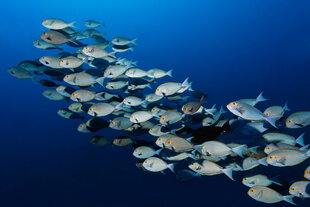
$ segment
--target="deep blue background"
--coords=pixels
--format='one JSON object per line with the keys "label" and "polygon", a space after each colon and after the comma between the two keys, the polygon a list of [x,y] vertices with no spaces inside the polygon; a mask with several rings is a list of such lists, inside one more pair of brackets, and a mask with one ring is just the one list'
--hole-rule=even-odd
{"label": "deep blue background", "polygon": [[[87,206],[92,207],[151,206],[269,206],[257,202],[246,195],[247,188],[238,182],[232,182],[223,175],[211,177],[185,184],[177,182],[171,174],[146,174],[137,170],[134,164],[136,160],[131,155],[131,149],[111,147],[100,148],[89,144],[89,136],[75,131],[79,121],[70,121],[63,119],[55,113],[59,108],[67,104],[47,100],[40,93],[45,89],[29,80],[17,80],[7,74],[7,69],[26,59],[34,59],[54,52],[36,49],[32,45],[32,41],[38,38],[44,29],[41,25],[42,20],[49,17],[56,17],[71,21],[76,20],[81,28],[84,20],[93,19],[106,22],[106,31],[109,38],[116,36],[138,37],[137,45],[134,53],[128,55],[139,62],[139,66],[146,69],[155,67],[174,70],[174,78],[180,82],[189,75],[195,89],[199,88],[209,94],[210,105],[214,103],[225,105],[232,100],[255,97],[260,91],[264,91],[266,97],[272,100],[260,105],[261,109],[274,104],[282,105],[288,99],[291,111],[310,110],[309,76],[310,64],[310,1],[267,0],[259,1],[234,1],[146,0],[135,0],[67,1],[63,0],[45,1],[27,1],[6,1],[1,3],[0,22],[1,70],[0,78],[1,98],[0,107],[2,112],[0,154],[0,206],[9,207],[39,207]],[[267,172],[291,174],[295,179],[303,179],[303,171],[309,162],[308,161],[294,168],[273,169],[257,168]],[[301,201],[296,199],[300,206],[310,206],[310,200]],[[291,130],[292,134],[299,134],[300,130]],[[309,136],[305,136],[305,142],[310,143]],[[287,206],[283,202],[273,206]],[[105,136],[113,138],[112,134],[103,133]]]}

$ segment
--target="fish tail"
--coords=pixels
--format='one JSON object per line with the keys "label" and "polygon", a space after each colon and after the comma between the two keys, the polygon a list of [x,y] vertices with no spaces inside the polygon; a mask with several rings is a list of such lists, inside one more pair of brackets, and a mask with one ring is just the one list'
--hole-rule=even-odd
{"label": "fish tail", "polygon": [[248,149],[250,152],[257,154],[257,149],[260,147],[258,146],[254,146],[256,147],[252,147]]}
{"label": "fish tail", "polygon": [[235,181],[232,174],[233,173],[233,169],[235,168],[231,167],[228,167],[230,168],[221,169],[221,170],[223,173],[224,174],[230,178],[231,180]]}
{"label": "fish tail", "polygon": [[175,165],[175,163],[171,163],[167,165],[168,169],[169,169],[174,173],[175,173],[174,169]]}
{"label": "fish tail", "polygon": [[136,45],[136,42],[138,38],[136,38],[130,42],[133,44]]}
{"label": "fish tail", "polygon": [[269,99],[267,99],[263,97],[263,92],[261,92],[256,99],[257,104],[259,102],[267,101]]}
{"label": "fish tail", "polygon": [[296,143],[302,146],[305,146],[303,136],[304,138],[304,133],[302,134],[296,139]]}
{"label": "fish tail", "polygon": [[283,110],[286,111],[290,111],[290,108],[289,110],[287,103],[288,105],[288,101],[286,101],[284,107],[283,105]]}
{"label": "fish tail", "polygon": [[265,157],[260,159],[257,161],[257,162],[262,165],[267,166],[268,166],[268,163],[266,161],[267,158]]}
{"label": "fish tail", "polygon": [[172,74],[173,69],[169,70],[166,74],[170,77],[173,77]]}
{"label": "fish tail", "polygon": [[306,153],[305,155],[308,157],[310,157],[310,148]]}
{"label": "fish tail", "polygon": [[293,205],[296,205],[293,200],[294,196],[295,195],[287,195],[289,196],[284,196],[282,197],[284,201],[285,201]]}
{"label": "fish tail", "polygon": [[134,47],[130,47],[129,49],[130,51],[134,51]]}
{"label": "fish tail", "polygon": [[219,111],[220,114],[223,114],[227,112],[227,111],[224,110],[222,106],[221,107]]}
{"label": "fish tail", "polygon": [[230,150],[235,153],[241,157],[243,157],[243,151],[242,153],[243,148],[247,145],[242,145],[235,147]]}
{"label": "fish tail", "polygon": [[75,23],[77,22],[75,21],[72,22],[67,26],[71,27],[76,28]]}
{"label": "fish tail", "polygon": [[101,78],[97,78],[96,81],[97,83],[104,87],[104,83],[105,77],[99,77]]}
{"label": "fish tail", "polygon": [[276,117],[272,116],[264,116],[264,119],[271,125],[276,128],[277,128],[276,123],[276,122],[279,117],[277,115]]}
{"label": "fish tail", "polygon": [[68,41],[76,45],[78,45],[78,43],[76,41],[76,37],[73,37],[68,40]]}

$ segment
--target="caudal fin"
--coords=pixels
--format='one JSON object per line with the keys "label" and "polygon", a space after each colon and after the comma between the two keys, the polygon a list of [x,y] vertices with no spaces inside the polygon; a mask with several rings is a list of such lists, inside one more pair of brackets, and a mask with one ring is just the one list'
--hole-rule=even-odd
{"label": "caudal fin", "polygon": [[167,169],[168,168],[174,173],[175,173],[174,169],[175,165],[175,163],[171,163],[167,165]]}
{"label": "caudal fin", "polygon": [[104,83],[105,77],[101,77],[97,79],[96,78],[96,82],[102,86],[104,87]]}
{"label": "caudal fin", "polygon": [[269,99],[267,99],[263,97],[263,92],[261,92],[256,99],[257,104],[259,102],[267,101]]}
{"label": "caudal fin", "polygon": [[271,125],[276,128],[277,128],[276,123],[276,122],[279,117],[268,116],[264,116],[264,119]]}
{"label": "caudal fin", "polygon": [[286,111],[290,111],[290,109],[289,109],[287,104],[288,104],[287,100],[284,106],[283,105],[283,110]]}
{"label": "caudal fin", "polygon": [[304,138],[303,140],[304,134],[305,133],[301,134],[297,139],[296,137],[296,143],[302,146],[306,146],[304,144]]}
{"label": "caudal fin", "polygon": [[294,196],[295,195],[287,195],[289,196],[284,196],[282,197],[284,201],[285,201],[293,205],[296,205],[293,200]]}
{"label": "caudal fin", "polygon": [[136,45],[136,42],[138,38],[136,38],[130,42],[133,44]]}
{"label": "caudal fin", "polygon": [[241,151],[245,148],[243,147],[246,147],[246,145],[242,145],[235,147],[230,150],[235,153],[241,157],[243,157],[243,152]]}
{"label": "caudal fin", "polygon": [[230,178],[231,180],[235,181],[232,175],[233,169],[232,167],[228,168],[222,169],[221,170],[223,173],[224,174]]}
{"label": "caudal fin", "polygon": [[165,74],[168,75],[169,77],[173,77],[172,74],[173,68],[172,70],[170,70]]}
{"label": "caudal fin", "polygon": [[75,21],[72,22],[67,26],[71,27],[76,28],[75,23],[77,22]]}

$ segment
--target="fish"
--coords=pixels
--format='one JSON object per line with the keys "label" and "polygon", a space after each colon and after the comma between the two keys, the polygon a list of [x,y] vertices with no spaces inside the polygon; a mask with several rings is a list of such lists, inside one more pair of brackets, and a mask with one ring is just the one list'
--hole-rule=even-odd
{"label": "fish", "polygon": [[63,85],[59,85],[56,89],[57,92],[62,95],[66,97],[70,97],[73,92],[77,90],[73,88],[72,87]]}
{"label": "fish", "polygon": [[143,167],[147,170],[153,172],[160,172],[165,170],[166,169],[170,169],[173,173],[174,171],[174,163],[170,163],[170,164],[167,163],[161,159],[156,157],[148,157],[143,163]]}
{"label": "fish", "polygon": [[73,103],[68,106],[68,109],[73,112],[78,113],[82,113],[87,112],[89,108],[94,104],[92,103],[84,103],[76,102],[78,103]]}
{"label": "fish", "polygon": [[142,78],[147,76],[148,74],[147,72],[141,69],[137,68],[132,68],[128,70],[125,73],[125,75],[131,78]]}
{"label": "fish", "polygon": [[134,150],[133,155],[135,157],[141,159],[146,159],[160,153],[161,150],[156,151],[152,148],[147,146],[142,146],[138,147]]}
{"label": "fish", "polygon": [[46,66],[54,69],[59,69],[63,68],[60,64],[60,59],[58,57],[54,56],[45,56],[43,57],[42,57],[39,59],[40,63],[41,63]]}
{"label": "fish", "polygon": [[146,107],[146,101],[143,100],[137,97],[133,96],[126,96],[128,97],[124,98],[122,103],[126,104],[124,105],[133,106],[137,106],[144,105],[142,106]]}
{"label": "fish", "polygon": [[116,90],[121,89],[127,86],[128,86],[128,81],[110,81],[106,83],[105,87],[108,89],[112,90]]}
{"label": "fish", "polygon": [[283,116],[286,111],[290,111],[290,110],[287,105],[287,101],[283,107],[281,106],[271,106],[265,109],[265,111],[263,112],[265,116],[279,117],[283,117]]}
{"label": "fish", "polygon": [[224,168],[213,162],[208,160],[204,160],[201,166],[200,164],[199,164],[195,162],[195,163],[189,165],[189,168],[194,171],[200,174],[210,176],[221,174],[224,174],[232,180],[234,181],[234,179],[232,175],[233,170],[234,169],[230,167],[228,168]]}
{"label": "fish", "polygon": [[188,89],[191,90],[191,83],[188,82],[188,78],[186,79],[185,79],[183,83],[171,82],[169,82],[159,85],[156,89],[155,93],[156,95],[166,97],[174,94],[179,92],[181,89],[183,92]]}
{"label": "fish", "polygon": [[96,103],[94,104],[89,108],[88,113],[89,115],[97,117],[106,116],[110,114],[115,110],[115,106],[113,106],[113,105],[109,103],[105,103],[101,102],[102,103]]}
{"label": "fish", "polygon": [[130,118],[122,117],[118,117],[114,118],[114,119],[110,121],[109,127],[116,130],[123,130],[128,128],[132,126],[134,124],[128,119]]}
{"label": "fish", "polygon": [[310,198],[310,181],[296,181],[298,182],[294,182],[289,188],[289,193],[294,196],[304,198]]}
{"label": "fish", "polygon": [[161,69],[153,68],[155,69],[151,69],[147,71],[147,75],[149,78],[153,78],[157,79],[162,78],[166,76],[173,77],[172,74],[173,70],[171,70],[167,71],[167,72]]}
{"label": "fish", "polygon": [[80,67],[84,62],[82,59],[72,56],[70,56],[60,59],[59,64],[62,68],[67,68],[72,69]]}
{"label": "fish", "polygon": [[256,174],[258,175],[244,177],[242,181],[243,184],[250,188],[257,185],[262,186],[270,186],[272,184],[282,185],[282,184],[274,180],[270,179],[266,176],[261,174]]}
{"label": "fish", "polygon": [[55,18],[47,18],[49,19],[45,19],[42,23],[43,26],[49,29],[58,30],[59,30],[69,27],[76,27],[74,26],[75,22],[73,22],[69,23],[61,19]]}
{"label": "fish", "polygon": [[56,45],[61,45],[70,42],[74,44],[77,44],[77,42],[75,42],[75,37],[71,38],[69,38],[62,33],[58,31],[46,31],[42,33],[40,37],[41,37],[41,39],[48,43],[50,43]]}
{"label": "fish", "polygon": [[93,136],[90,140],[91,143],[98,146],[105,146],[111,144],[111,141],[107,138],[103,136],[99,135],[94,135],[96,136]]}
{"label": "fish", "polygon": [[263,97],[263,92],[261,92],[257,97],[256,99],[241,99],[237,101],[244,103],[245,103],[254,107],[257,103],[266,101],[269,100]]}
{"label": "fish", "polygon": [[63,47],[49,43],[42,40],[34,40],[33,42],[33,46],[39,49],[49,50],[50,49],[57,49],[62,51],[63,49]]}
{"label": "fish", "polygon": [[248,194],[251,197],[256,200],[260,202],[267,203],[277,203],[283,201],[285,201],[291,204],[296,205],[293,201],[294,196],[290,195],[286,196],[283,196],[279,193],[268,187],[264,186],[261,186],[257,185],[259,186],[254,186],[249,189]]}
{"label": "fish", "polygon": [[271,152],[267,157],[266,162],[271,165],[273,166],[280,167],[294,166],[299,164],[300,163],[301,163],[310,157],[310,150],[306,152],[304,151],[292,149],[281,149]]}
{"label": "fish", "polygon": [[304,151],[304,147],[305,149],[306,150],[308,146],[302,147],[299,149],[298,147],[284,143],[278,142],[280,143],[272,144],[274,143],[269,144],[264,148],[264,152],[267,154],[269,154],[274,151],[281,149],[294,149],[299,150],[297,149]]}
{"label": "fish", "polygon": [[104,26],[106,26],[105,23],[101,23],[94,20],[86,20],[84,23],[85,26],[91,28],[96,28],[100,26],[106,27]]}
{"label": "fish", "polygon": [[114,57],[114,52],[112,52],[110,53],[100,47],[99,47],[96,45],[89,45],[85,47],[82,50],[83,54],[84,54],[91,57],[96,58],[104,58],[110,56]]}
{"label": "fish", "polygon": [[114,78],[119,76],[123,74],[129,67],[124,65],[111,65],[105,70],[104,75],[104,77],[107,78]]}
{"label": "fish", "polygon": [[152,117],[153,119],[153,114],[151,112],[147,111],[138,111],[134,112],[132,115],[131,113],[130,120],[131,122],[136,123],[140,123],[145,122],[151,119]]}
{"label": "fish", "polygon": [[83,31],[82,34],[83,35],[87,37],[98,36],[104,35],[106,33],[102,32],[98,31],[99,30],[91,29],[87,29]]}
{"label": "fish", "polygon": [[209,141],[204,143],[200,146],[198,146],[202,148],[201,149],[202,154],[207,155],[223,157],[230,155],[233,153],[235,153],[241,157],[243,157],[242,149],[247,146],[243,145],[240,145],[236,147],[232,148],[225,144],[217,141]]}
{"label": "fish", "polygon": [[97,83],[103,86],[104,77],[97,78],[85,72],[78,72],[76,73],[72,73],[68,75],[66,75],[63,79],[63,81],[71,85],[76,86],[89,86],[93,85]]}
{"label": "fish", "polygon": [[182,108],[183,113],[188,115],[192,115],[198,112],[199,110],[205,102],[204,100],[204,96],[202,96],[200,100],[201,101],[192,101],[185,104]]}
{"label": "fish", "polygon": [[127,146],[131,145],[135,143],[135,141],[129,137],[123,136],[116,138],[112,141],[113,145],[122,147],[123,146]]}
{"label": "fish", "polygon": [[307,126],[310,125],[310,111],[300,111],[302,112],[297,112],[292,114],[288,116],[285,122],[287,128],[302,128]]}
{"label": "fish", "polygon": [[163,125],[170,125],[175,123],[179,121],[183,118],[182,113],[176,111],[168,110],[170,111],[166,111],[163,115],[161,115],[160,119],[160,123]]}
{"label": "fish", "polygon": [[233,102],[232,102],[227,105],[228,110],[235,115],[242,118],[246,120],[256,121],[260,121],[264,120],[274,127],[277,128],[276,123],[275,123],[278,117],[274,117],[266,116],[260,111],[256,108],[250,105],[243,102],[237,101]]}
{"label": "fish", "polygon": [[297,144],[302,145],[300,146],[305,146],[303,136],[304,138],[304,133],[300,135],[300,136],[296,138],[290,135],[285,134],[281,133],[271,132],[263,135],[263,137],[266,141],[271,142],[278,142],[294,146]]}
{"label": "fish", "polygon": [[72,100],[76,102],[88,102],[94,99],[95,99],[96,95],[96,93],[92,91],[85,89],[79,89],[72,93],[70,97],[71,99]]}
{"label": "fish", "polygon": [[180,152],[186,152],[194,150],[194,146],[191,142],[186,139],[179,137],[172,137],[168,139],[167,139],[164,143],[165,148],[172,150],[175,152],[179,153]]}
{"label": "fish", "polygon": [[73,112],[68,109],[64,108],[59,110],[58,109],[57,114],[66,119],[79,119],[83,120],[84,118],[84,116],[82,116],[79,114]]}
{"label": "fish", "polygon": [[42,95],[45,97],[50,100],[57,101],[61,101],[66,100],[67,97],[64,96],[60,94],[54,89],[48,89],[44,91],[43,90]]}
{"label": "fish", "polygon": [[136,45],[137,38],[132,40],[128,38],[124,37],[116,37],[112,39],[112,43],[115,45],[119,45],[121,46],[125,45],[132,44]]}
{"label": "fish", "polygon": [[310,165],[305,169],[304,176],[307,180],[310,180]]}
{"label": "fish", "polygon": [[34,82],[36,79],[37,78],[28,71],[20,67],[12,67],[8,69],[8,73],[14,77],[18,79],[32,79]]}

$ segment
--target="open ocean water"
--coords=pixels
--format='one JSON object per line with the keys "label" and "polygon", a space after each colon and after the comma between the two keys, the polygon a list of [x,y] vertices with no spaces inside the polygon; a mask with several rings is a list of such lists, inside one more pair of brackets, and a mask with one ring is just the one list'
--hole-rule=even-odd
{"label": "open ocean water", "polygon": [[[32,41],[40,38],[40,34],[46,30],[41,24],[45,18],[60,18],[69,22],[76,21],[77,30],[85,29],[83,23],[87,18],[106,23],[106,27],[100,29],[106,32],[105,38],[109,40],[116,36],[123,36],[138,40],[133,52],[129,51],[119,55],[137,61],[139,68],[147,70],[151,68],[173,69],[173,78],[164,78],[161,82],[173,81],[181,82],[188,76],[193,83],[192,88],[201,90],[209,95],[206,106],[210,107],[214,104],[226,106],[229,102],[243,98],[253,98],[263,91],[268,101],[259,104],[258,108],[262,110],[272,105],[283,105],[287,101],[291,112],[310,110],[310,1],[275,0],[271,1],[191,0],[101,0],[94,1],[68,0],[41,1],[27,0],[1,1],[0,24],[1,68],[0,80],[1,96],[0,106],[1,110],[0,177],[0,207],[9,207],[158,207],[217,206],[221,207],[260,206],[292,206],[284,201],[274,204],[259,203],[247,195],[248,188],[240,182],[245,175],[258,173],[267,174],[272,177],[280,175],[289,183],[299,180],[306,180],[303,176],[305,168],[309,165],[309,159],[294,167],[281,168],[260,166],[249,171],[234,173],[235,183],[223,175],[209,176],[183,183],[176,180],[174,175],[168,169],[165,175],[158,173],[147,173],[139,170],[135,165],[137,159],[132,156],[133,148],[111,146],[99,147],[91,144],[89,140],[92,135],[81,133],[76,130],[81,121],[64,119],[56,114],[57,110],[68,105],[66,101],[56,102],[47,99],[41,95],[44,87],[29,80],[19,80],[9,75],[7,70],[24,60],[34,60],[46,55],[56,55],[58,51],[52,50],[41,50],[33,47]],[[283,131],[296,137],[304,132],[305,144],[310,144],[310,126],[300,129],[291,129]],[[122,134],[108,129],[104,129],[96,133],[111,139]],[[295,198],[294,200],[299,206],[310,207],[310,199]],[[239,133],[232,136],[231,141],[241,138],[252,139]],[[77,49],[66,46],[65,50],[74,51]],[[280,194],[288,196],[288,191],[284,190]]]}

